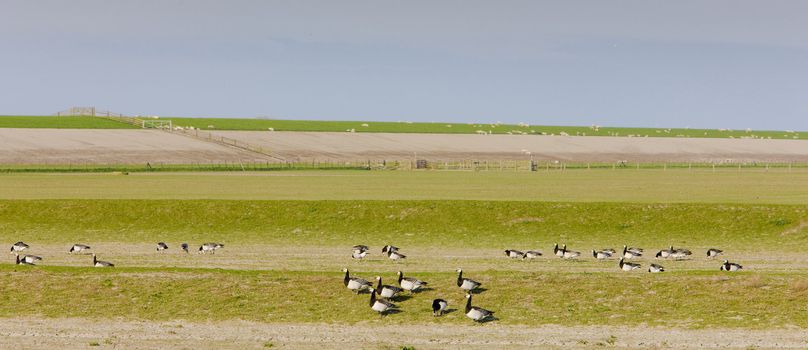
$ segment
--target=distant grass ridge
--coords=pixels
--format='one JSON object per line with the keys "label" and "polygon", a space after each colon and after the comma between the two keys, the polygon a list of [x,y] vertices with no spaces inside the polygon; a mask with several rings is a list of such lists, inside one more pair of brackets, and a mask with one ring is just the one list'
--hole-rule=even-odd
{"label": "distant grass ridge", "polygon": [[65,129],[133,129],[138,128],[135,126],[107,119],[84,116],[69,117],[63,116],[0,116],[0,128],[42,128]]}

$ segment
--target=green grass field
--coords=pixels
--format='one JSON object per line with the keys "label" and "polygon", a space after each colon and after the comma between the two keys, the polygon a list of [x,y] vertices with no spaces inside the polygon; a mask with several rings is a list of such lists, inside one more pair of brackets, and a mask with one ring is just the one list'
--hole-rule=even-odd
{"label": "green grass field", "polygon": [[[665,137],[722,138],[750,138],[801,139],[801,132],[792,131],[754,130],[731,130],[672,128],[610,127],[570,126],[560,126],[477,123],[418,122],[329,121],[299,120],[244,119],[232,118],[190,118],[166,117],[162,120],[172,120],[175,126],[191,126],[205,130],[242,130],[265,131],[271,128],[277,131],[288,131],[343,132],[350,130],[357,132],[422,133],[474,134],[480,132],[496,134],[556,135],[605,136]],[[134,128],[130,125],[99,118],[79,117],[0,116],[0,128]]]}

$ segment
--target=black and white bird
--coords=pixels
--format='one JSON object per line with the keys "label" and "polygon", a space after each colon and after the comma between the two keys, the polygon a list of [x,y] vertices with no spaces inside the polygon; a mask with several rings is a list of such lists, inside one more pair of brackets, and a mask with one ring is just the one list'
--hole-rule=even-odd
{"label": "black and white bird", "polygon": [[593,250],[592,251],[593,257],[599,260],[604,260],[612,257],[612,253],[609,252],[604,250],[599,251]]}
{"label": "black and white bird", "polygon": [[365,257],[369,254],[369,250],[353,249],[352,252],[352,256],[351,254],[352,259],[362,260]]}
{"label": "black and white bird", "polygon": [[555,243],[554,246],[553,251],[555,256],[562,258],[563,258],[564,253],[562,249],[559,249],[558,243]]}
{"label": "black and white bird", "polygon": [[70,248],[69,253],[80,253],[86,250],[92,249],[91,248],[91,247],[87,245],[81,244],[75,244]]}
{"label": "black and white bird", "polygon": [[434,299],[432,303],[433,316],[438,317],[438,316],[442,316],[446,310],[448,306],[448,302],[446,300],[442,299]]}
{"label": "black and white bird", "polygon": [[376,277],[377,282],[377,286],[374,291],[381,297],[388,299],[390,299],[394,297],[404,289],[390,285],[384,285],[383,286],[381,276]]}
{"label": "black and white bird", "polygon": [[93,254],[93,266],[96,267],[112,267],[116,265],[106,261],[97,260],[96,254]]}
{"label": "black and white bird", "polygon": [[529,250],[525,252],[524,257],[524,258],[529,259],[535,259],[543,255],[542,252],[534,250]]}
{"label": "black and white bird", "polygon": [[343,270],[344,274],[345,272],[343,281],[346,288],[358,294],[361,291],[370,288],[371,286],[370,282],[362,278],[356,277],[351,277],[347,268],[343,269]]}
{"label": "black and white bird", "polygon": [[398,250],[388,250],[387,253],[388,258],[394,261],[403,260],[401,259],[406,259],[406,255],[399,253]]}
{"label": "black and white bird", "polygon": [[638,258],[642,256],[642,249],[636,248],[630,248],[624,245],[622,256],[625,259],[631,259]]}
{"label": "black and white bird", "polygon": [[681,248],[675,249],[674,250],[672,246],[668,249],[672,249],[672,253],[670,257],[677,260],[685,259],[693,253],[690,250]]}
{"label": "black and white bird", "polygon": [[744,268],[740,264],[727,262],[729,261],[728,260],[724,260],[723,264],[721,266],[720,270],[725,271],[733,271],[731,272],[739,271]]}
{"label": "black and white bird", "polygon": [[368,251],[369,249],[369,247],[365,245],[354,245],[352,248],[353,251],[360,251],[360,252],[364,251]]}
{"label": "black and white bird", "polygon": [[457,269],[458,276],[456,281],[457,286],[466,291],[470,292],[480,287],[481,283],[468,278],[464,278],[462,269]]}
{"label": "black and white bird", "polygon": [[36,265],[36,262],[42,260],[42,258],[38,256],[30,255],[25,255],[21,257],[19,254],[15,254],[16,256],[16,264],[31,265]]}
{"label": "black and white bird", "polygon": [[641,268],[641,265],[637,263],[625,262],[624,263],[624,258],[619,259],[619,268],[624,271],[630,271]]}
{"label": "black and white bird", "polygon": [[422,288],[426,286],[428,283],[424,281],[415,278],[409,277],[404,277],[403,272],[398,270],[397,274],[398,278],[398,282],[401,288],[407,291],[412,292],[417,291]]}
{"label": "black and white bird", "polygon": [[168,247],[166,243],[164,242],[158,242],[157,244],[157,248],[156,248],[158,252],[161,252],[168,249]]}
{"label": "black and white bird", "polygon": [[16,252],[21,252],[29,248],[29,245],[21,241],[18,241],[12,245],[10,251],[12,254]]}
{"label": "black and white bird", "polygon": [[566,244],[565,244],[562,249],[563,253],[562,258],[567,259],[571,259],[579,257],[581,254],[580,252],[576,251],[572,251],[567,249]]}
{"label": "black and white bird", "polygon": [[182,243],[181,246],[181,248],[184,252],[189,253],[189,247],[188,243]]}
{"label": "black and white bird", "polygon": [[215,243],[203,243],[199,248],[199,253],[205,253],[209,252],[215,254],[215,251],[219,249],[224,247],[224,245],[223,244]]}
{"label": "black and white bird", "polygon": [[522,252],[517,250],[505,250],[505,255],[509,257],[514,259],[523,258],[525,257],[525,253]]}
{"label": "black and white bird", "polygon": [[472,297],[471,293],[466,295],[467,301],[465,308],[465,315],[470,318],[476,322],[481,322],[488,318],[493,316],[494,312],[478,307],[472,306]]}
{"label": "black and white bird", "polygon": [[653,273],[658,273],[663,272],[665,271],[663,266],[656,264],[650,264],[648,271],[648,272]]}
{"label": "black and white bird", "polygon": [[377,299],[373,288],[369,288],[370,296],[370,300],[369,305],[371,309],[377,312],[382,316],[386,315],[386,313],[393,309],[397,307],[392,303],[383,299]]}
{"label": "black and white bird", "polygon": [[601,249],[600,251],[608,253],[612,255],[612,256],[616,254],[616,250],[611,248],[606,248],[608,249]]}
{"label": "black and white bird", "polygon": [[399,250],[399,248],[391,245],[385,245],[382,250],[382,253],[386,253],[390,251],[395,251]]}
{"label": "black and white bird", "polygon": [[673,251],[672,247],[669,249],[665,249],[661,250],[656,253],[655,258],[662,258],[666,259],[670,257],[673,253]]}
{"label": "black and white bird", "polygon": [[723,253],[723,251],[718,249],[712,248],[711,248],[707,250],[707,257],[710,258],[714,258]]}

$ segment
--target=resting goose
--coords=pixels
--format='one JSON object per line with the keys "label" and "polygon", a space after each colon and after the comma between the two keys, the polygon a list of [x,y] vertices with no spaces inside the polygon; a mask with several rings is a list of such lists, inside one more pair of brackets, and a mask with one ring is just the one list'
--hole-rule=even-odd
{"label": "resting goose", "polygon": [[398,270],[397,274],[398,278],[398,282],[401,288],[410,292],[416,291],[427,285],[427,282],[422,281],[418,279],[410,277],[405,278],[402,272]]}
{"label": "resting goose", "polygon": [[199,249],[199,253],[205,253],[210,252],[215,255],[215,250],[225,247],[224,246],[223,244],[215,243],[205,243],[201,245]]}
{"label": "resting goose", "polygon": [[93,254],[93,266],[96,267],[112,267],[115,265],[111,263],[106,261],[97,260],[96,255],[97,254]]}
{"label": "resting goose", "polygon": [[353,251],[360,251],[360,252],[364,251],[368,251],[369,249],[369,247],[365,245],[354,245],[352,248]]}
{"label": "resting goose", "polygon": [[555,243],[553,250],[555,256],[563,258],[564,253],[562,249],[559,249],[558,244],[559,243]]}
{"label": "resting goose", "polygon": [[351,257],[354,259],[361,260],[370,253],[366,250],[365,251],[353,250]]}
{"label": "resting goose", "polygon": [[472,297],[471,293],[466,295],[467,301],[465,311],[465,315],[470,318],[476,322],[480,322],[492,316],[494,312],[478,307],[472,306]]}
{"label": "resting goose", "polygon": [[524,255],[524,258],[530,259],[534,259],[539,257],[543,255],[542,254],[540,251],[530,250],[528,251],[526,251]]}
{"label": "resting goose", "polygon": [[577,251],[573,251],[567,250],[566,243],[563,247],[562,252],[563,250],[563,256],[561,256],[565,259],[571,259],[576,258],[581,255],[581,253]]}
{"label": "resting goose", "polygon": [[391,245],[385,245],[382,250],[382,253],[386,253],[390,251],[395,251],[399,250],[399,248]]}
{"label": "resting goose", "polygon": [[723,253],[723,251],[718,249],[712,248],[711,248],[707,250],[707,257],[709,258],[713,258]]}
{"label": "resting goose", "polygon": [[619,259],[619,267],[624,271],[630,271],[641,268],[641,265],[636,263],[624,262],[624,258]]}
{"label": "resting goose", "polygon": [[612,257],[612,253],[609,252],[604,250],[598,251],[592,250],[593,257],[599,260],[602,260],[607,259]]}
{"label": "resting goose", "polygon": [[348,268],[344,268],[343,271],[345,273],[343,281],[345,286],[350,290],[351,290],[358,294],[360,291],[371,287],[371,283],[366,280],[358,277],[350,277]]}
{"label": "resting goose", "polygon": [[481,283],[468,278],[463,278],[462,276],[463,272],[462,269],[457,269],[458,276],[457,279],[457,286],[464,290],[470,292],[480,287]]}
{"label": "resting goose", "polygon": [[732,271],[732,272],[740,270],[744,268],[740,265],[736,263],[731,263],[727,261],[729,260],[724,260],[723,264],[722,264],[720,269],[723,271]]}
{"label": "resting goose", "polygon": [[446,300],[440,299],[434,299],[432,303],[433,316],[438,317],[438,316],[442,316],[443,314],[446,310],[448,306],[448,302]]}
{"label": "resting goose", "polygon": [[21,241],[18,241],[11,246],[10,252],[13,253],[17,252],[21,252],[30,247],[29,246],[29,245]]}
{"label": "resting goose", "polygon": [[638,252],[637,248],[633,248],[629,249],[628,247],[624,245],[623,254],[622,253],[623,258],[628,259],[633,259],[642,256],[642,253],[640,249]]}
{"label": "resting goose", "polygon": [[514,259],[523,258],[525,257],[525,253],[522,252],[517,250],[505,250],[505,255],[509,257]]}
{"label": "resting goose", "polygon": [[692,253],[692,252],[687,249],[683,249],[681,248],[677,249],[673,249],[672,245],[670,248],[673,251],[671,255],[671,258],[678,260],[684,259],[693,254]]}
{"label": "resting goose", "polygon": [[612,255],[616,254],[616,250],[615,250],[611,248],[606,248],[608,249],[601,249],[600,251],[608,253],[611,255]]}
{"label": "resting goose", "polygon": [[157,251],[160,252],[161,252],[168,249],[168,247],[166,243],[164,242],[158,242],[157,245]]}
{"label": "resting goose", "polygon": [[670,257],[673,253],[673,251],[672,247],[669,249],[664,249],[659,251],[655,256],[655,258],[662,258],[666,259]]}
{"label": "resting goose", "polygon": [[397,307],[392,303],[386,300],[382,299],[377,299],[373,288],[369,288],[370,296],[370,300],[369,304],[372,310],[377,311],[382,317],[389,311]]}
{"label": "resting goose", "polygon": [[663,266],[656,264],[650,264],[650,266],[648,270],[648,272],[655,273],[663,272],[665,271]]}
{"label": "resting goose", "polygon": [[387,299],[390,299],[394,297],[404,289],[390,285],[382,285],[382,280],[380,276],[376,277],[377,282],[377,286],[374,291],[380,296]]}
{"label": "resting goose", "polygon": [[396,261],[407,258],[406,257],[406,256],[400,253],[396,250],[388,250],[387,252],[388,258],[394,261]]}
{"label": "resting goose", "polygon": [[189,247],[188,243],[182,243],[181,246],[181,248],[184,252],[189,253]]}
{"label": "resting goose", "polygon": [[75,244],[70,248],[69,253],[81,253],[82,251],[91,249],[91,247],[83,244]]}

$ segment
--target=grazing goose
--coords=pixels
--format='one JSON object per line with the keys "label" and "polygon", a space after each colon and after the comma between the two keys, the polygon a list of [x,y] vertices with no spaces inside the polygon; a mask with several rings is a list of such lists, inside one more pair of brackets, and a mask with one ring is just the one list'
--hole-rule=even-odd
{"label": "grazing goose", "polygon": [[539,257],[543,255],[540,251],[530,250],[528,251],[526,251],[523,258],[532,259],[538,258]]}
{"label": "grazing goose", "polygon": [[432,303],[433,316],[438,317],[438,316],[442,316],[443,314],[446,310],[448,306],[448,302],[446,300],[440,299],[434,299]]}
{"label": "grazing goose", "polygon": [[81,253],[82,251],[91,249],[91,247],[83,244],[75,244],[70,248],[69,253]]}
{"label": "grazing goose", "polygon": [[525,253],[522,252],[517,250],[505,250],[505,255],[509,257],[514,259],[523,258],[525,257]]}
{"label": "grazing goose", "polygon": [[710,258],[714,258],[717,256],[722,254],[723,252],[723,251],[718,249],[712,248],[711,248],[707,250],[707,257]]}
{"label": "grazing goose", "polygon": [[161,252],[168,249],[168,247],[166,243],[164,242],[158,242],[157,245],[157,251]]}
{"label": "grazing goose", "polygon": [[602,260],[607,259],[612,257],[612,253],[609,252],[604,250],[598,251],[592,250],[593,257],[599,260]]}
{"label": "grazing goose", "polygon": [[388,250],[387,253],[389,259],[396,261],[407,258],[406,257],[406,256],[400,253],[396,250]]}
{"label": "grazing goose", "polygon": [[366,250],[362,251],[358,250],[353,250],[352,253],[351,257],[354,259],[362,260],[363,258],[369,254],[370,253]]}
{"label": "grazing goose", "polygon": [[558,244],[559,243],[555,243],[553,250],[555,256],[563,258],[564,253],[562,249],[559,249]]}
{"label": "grazing goose", "polygon": [[188,243],[182,243],[181,246],[181,248],[184,252],[189,253],[189,247]]}
{"label": "grazing goose", "polygon": [[380,296],[387,299],[390,299],[394,297],[404,289],[390,285],[382,285],[382,280],[380,276],[376,277],[377,282],[377,286],[374,291]]}
{"label": "grazing goose", "polygon": [[112,267],[116,265],[106,261],[97,260],[96,255],[97,254],[93,254],[93,266],[96,267]]}
{"label": "grazing goose", "polygon": [[693,254],[692,253],[692,252],[687,249],[683,249],[681,248],[677,249],[673,249],[672,245],[670,248],[673,251],[671,255],[671,258],[678,260],[684,259]]}
{"label": "grazing goose", "polygon": [[642,252],[637,250],[637,248],[633,248],[629,249],[628,247],[624,245],[623,254],[623,258],[628,259],[632,259],[637,258],[642,256]]}
{"label": "grazing goose", "polygon": [[476,322],[480,322],[492,316],[494,312],[478,307],[472,306],[472,297],[471,293],[466,295],[467,301],[465,311],[466,316],[470,318]]}
{"label": "grazing goose", "polygon": [[13,253],[17,252],[21,252],[30,247],[29,246],[29,245],[21,241],[18,241],[11,246],[10,252]]}
{"label": "grazing goose", "polygon": [[641,267],[641,265],[636,263],[624,262],[624,258],[619,259],[619,267],[624,271],[629,271],[642,268]]}
{"label": "grazing goose", "polygon": [[210,252],[214,254],[215,254],[215,250],[225,247],[224,246],[223,244],[215,243],[205,243],[201,245],[199,249],[199,253],[205,253]]}
{"label": "grazing goose", "polygon": [[398,282],[401,288],[410,292],[416,291],[427,285],[427,282],[422,281],[418,279],[410,277],[405,278],[402,272],[398,271],[397,273],[398,277]]}
{"label": "grazing goose", "polygon": [[369,247],[365,245],[354,245],[352,248],[353,251],[360,251],[358,252],[368,251],[369,249]]}
{"label": "grazing goose", "polygon": [[738,271],[744,268],[740,265],[736,263],[731,263],[727,261],[729,260],[724,260],[723,264],[722,264],[720,269],[723,271],[733,271],[731,272]]}
{"label": "grazing goose", "polygon": [[561,256],[565,259],[571,259],[576,258],[581,255],[581,253],[577,251],[573,251],[567,250],[566,243],[563,247],[562,252],[563,250],[563,256]]}
{"label": "grazing goose", "polygon": [[673,253],[674,252],[672,248],[672,247],[669,249],[664,249],[659,251],[655,256],[655,258],[662,258],[666,259],[670,257]]}
{"label": "grazing goose", "polygon": [[30,255],[24,255],[21,260],[21,258],[19,254],[15,254],[16,258],[15,263],[18,265],[22,264],[23,265],[35,265],[36,260],[37,261],[41,261],[42,259],[41,257]]}
{"label": "grazing goose", "polygon": [[343,281],[345,286],[350,290],[351,290],[358,294],[360,291],[371,287],[371,283],[366,280],[358,277],[350,277],[348,268],[344,268],[343,271],[345,273]]}
{"label": "grazing goose", "polygon": [[650,264],[650,266],[648,270],[648,272],[655,273],[663,272],[665,271],[663,266],[656,264]]}
{"label": "grazing goose", "polygon": [[370,296],[370,300],[369,304],[372,310],[378,312],[382,316],[386,315],[387,312],[397,307],[392,303],[386,300],[382,299],[377,299],[373,288],[369,288]]}
{"label": "grazing goose", "polygon": [[462,276],[463,272],[462,269],[457,269],[458,276],[457,281],[457,286],[464,290],[470,292],[479,287],[480,287],[481,283],[468,278],[463,278]]}
{"label": "grazing goose", "polygon": [[382,250],[382,253],[386,253],[390,251],[398,251],[399,249],[400,248],[390,245],[385,245]]}

